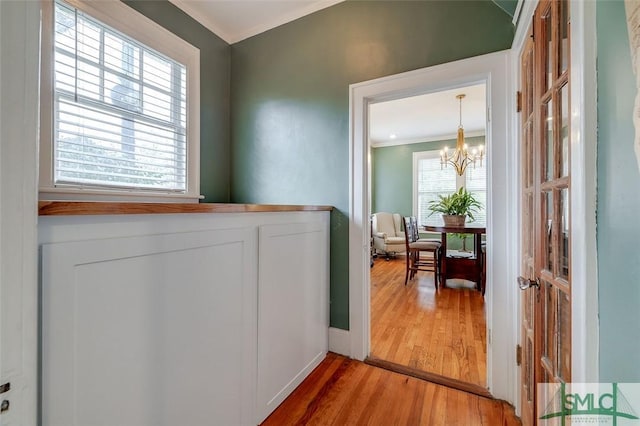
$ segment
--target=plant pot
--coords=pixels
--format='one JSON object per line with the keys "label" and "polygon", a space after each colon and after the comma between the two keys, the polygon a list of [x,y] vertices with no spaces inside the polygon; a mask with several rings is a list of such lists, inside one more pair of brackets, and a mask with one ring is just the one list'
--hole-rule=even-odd
{"label": "plant pot", "polygon": [[442,217],[445,226],[456,227],[464,227],[466,219],[466,215],[447,215],[443,214]]}

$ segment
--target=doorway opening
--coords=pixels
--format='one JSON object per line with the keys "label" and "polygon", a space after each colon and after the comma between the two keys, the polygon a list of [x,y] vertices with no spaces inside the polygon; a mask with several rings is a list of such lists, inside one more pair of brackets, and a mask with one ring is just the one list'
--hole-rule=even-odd
{"label": "doorway opening", "polygon": [[369,186],[370,166],[370,151],[368,135],[369,105],[379,102],[463,87],[484,82],[487,90],[487,141],[486,148],[488,201],[487,222],[487,274],[486,281],[491,284],[486,290],[485,297],[487,345],[487,389],[497,398],[513,400],[517,369],[515,359],[517,303],[514,285],[509,285],[515,272],[517,236],[512,230],[517,228],[517,209],[512,209],[517,201],[517,171],[515,167],[515,153],[509,145],[511,130],[508,111],[513,107],[513,98],[509,94],[509,51],[503,51],[356,84],[350,86],[351,127],[350,173],[349,304],[349,328],[350,356],[362,361],[370,355],[370,251],[369,202],[371,191]]}
{"label": "doorway opening", "polygon": [[[486,314],[481,270],[484,234],[458,232],[444,233],[427,231],[424,226],[439,227],[443,225],[441,215],[430,210],[431,204],[461,189],[467,191],[479,202],[464,226],[485,229],[487,208],[486,163],[483,156],[486,143],[487,106],[485,81],[476,84],[370,104],[368,136],[370,149],[369,205],[372,219],[372,256],[370,280],[371,344],[368,361],[392,369],[400,369],[431,380],[480,393],[486,393]],[[438,247],[438,270],[408,274],[416,259],[406,253],[404,222],[411,217],[415,218],[420,239],[416,246]],[[472,161],[466,168],[457,170],[443,159],[444,152],[454,153],[458,128],[463,130],[463,142]],[[420,252],[421,263],[432,263],[434,251]],[[397,219],[392,222],[386,221],[390,214]],[[398,226],[384,228],[393,223]]]}

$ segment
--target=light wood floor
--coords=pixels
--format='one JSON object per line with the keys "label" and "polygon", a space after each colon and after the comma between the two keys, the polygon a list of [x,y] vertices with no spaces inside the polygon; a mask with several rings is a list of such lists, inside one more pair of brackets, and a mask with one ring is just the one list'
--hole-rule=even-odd
{"label": "light wood floor", "polygon": [[420,272],[404,286],[405,270],[405,259],[403,255],[389,261],[379,257],[371,270],[371,356],[384,360],[480,386],[486,387],[486,326],[483,297],[480,292],[472,288],[441,288],[436,292],[431,272]]}
{"label": "light wood floor", "polygon": [[338,426],[357,425],[388,426],[395,425],[450,426],[455,425],[468,426],[481,425],[492,426],[521,424],[510,406],[504,402],[481,397],[375,367],[334,354],[329,353],[324,361],[305,380],[271,415],[262,425],[276,426],[291,425],[334,425]]}

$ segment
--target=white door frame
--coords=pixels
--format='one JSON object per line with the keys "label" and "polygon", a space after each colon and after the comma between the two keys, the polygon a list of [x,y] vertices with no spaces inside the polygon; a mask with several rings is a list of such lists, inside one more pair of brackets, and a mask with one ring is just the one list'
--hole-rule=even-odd
{"label": "white door frame", "polygon": [[597,116],[596,31],[596,2],[571,0],[571,76],[571,157],[570,161],[571,189],[571,239],[572,325],[572,382],[599,382],[599,333],[598,310],[597,244],[596,235]]}
{"label": "white door frame", "polygon": [[0,399],[10,401],[9,410],[0,415],[0,424],[36,425],[38,416],[37,395],[38,337],[37,333],[38,315],[37,256],[37,191],[39,119],[39,79],[40,1],[0,1],[0,231],[1,235],[0,254],[0,323],[0,384],[11,382],[11,390],[1,395]]}
{"label": "white door frame", "polygon": [[518,251],[516,234],[517,220],[518,162],[511,143],[511,117],[515,109],[512,82],[510,51],[502,51],[351,85],[350,90],[350,169],[349,278],[350,356],[362,360],[368,356],[370,349],[369,227],[368,223],[370,191],[369,184],[370,147],[368,141],[368,106],[372,103],[456,88],[485,81],[487,88],[487,130],[486,134],[488,207],[487,212],[487,282],[491,283],[487,289],[487,385],[495,397],[513,402],[517,376],[515,349],[517,334],[517,297],[515,281]]}

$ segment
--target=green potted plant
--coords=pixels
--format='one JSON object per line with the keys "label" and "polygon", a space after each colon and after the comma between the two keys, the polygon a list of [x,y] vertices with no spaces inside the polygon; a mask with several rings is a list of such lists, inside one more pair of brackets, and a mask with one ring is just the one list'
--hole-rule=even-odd
{"label": "green potted plant", "polygon": [[440,195],[438,200],[434,200],[429,203],[429,208],[432,216],[435,213],[441,213],[443,220],[445,226],[464,226],[467,216],[471,221],[475,220],[474,213],[477,213],[482,206],[475,198],[472,193],[468,192],[465,188],[460,188],[459,190],[449,195],[445,196]]}

